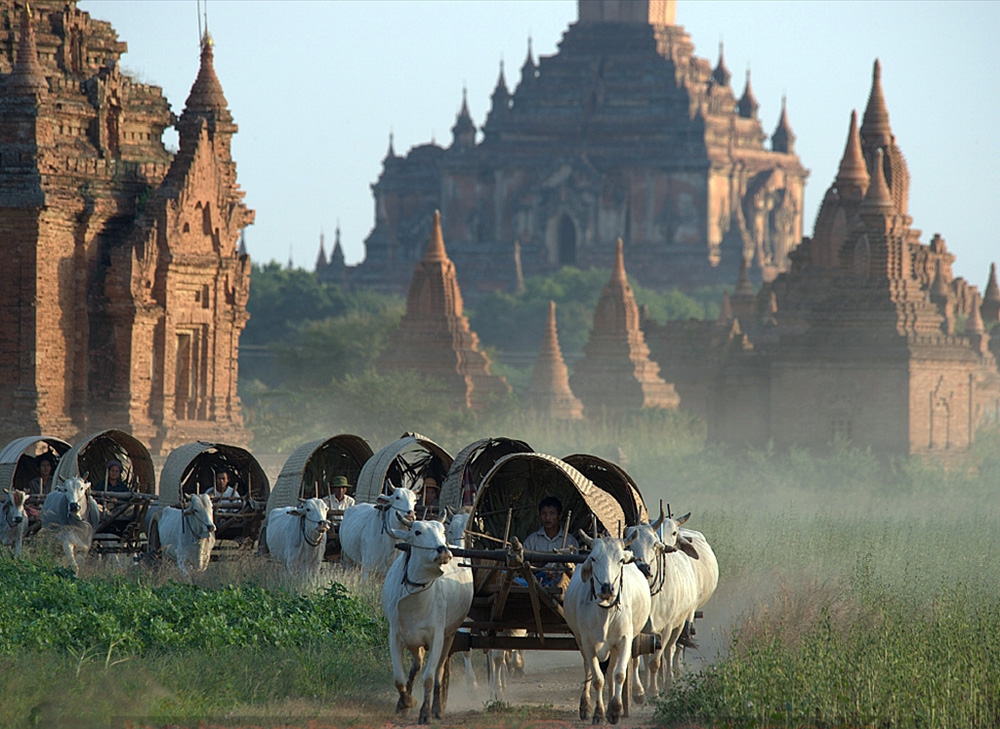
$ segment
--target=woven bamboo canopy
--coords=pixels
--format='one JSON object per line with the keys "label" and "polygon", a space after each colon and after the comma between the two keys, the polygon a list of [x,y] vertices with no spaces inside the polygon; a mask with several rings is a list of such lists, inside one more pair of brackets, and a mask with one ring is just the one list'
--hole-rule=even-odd
{"label": "woven bamboo canopy", "polygon": [[123,465],[121,477],[132,490],[146,494],[156,494],[155,470],[152,458],[146,446],[129,434],[120,430],[111,429],[92,434],[72,447],[59,461],[54,476],[54,484],[81,475],[90,482],[94,490],[103,490],[107,462],[118,459]]}
{"label": "woven bamboo canopy", "polygon": [[648,521],[648,513],[642,496],[635,482],[620,465],[591,454],[573,454],[562,459],[574,467],[603,490],[611,494],[622,507],[625,514],[626,524],[630,526]]}
{"label": "woven bamboo canopy", "polygon": [[427,437],[414,433],[405,433],[401,438],[383,448],[365,463],[358,478],[355,496],[357,503],[374,503],[379,494],[388,492],[390,486],[394,488],[404,487],[420,492],[423,476],[434,476],[441,484],[454,459],[445,449]]}
{"label": "woven bamboo canopy", "polygon": [[[593,516],[597,518],[598,529],[616,535],[625,522],[624,512],[620,504],[607,492],[601,489],[572,466],[553,456],[537,453],[513,453],[499,459],[483,480],[472,508],[466,541],[472,548],[495,549],[503,546],[504,536],[517,537],[520,541],[539,528],[538,503],[547,496],[555,496],[562,503],[564,519],[569,514],[570,533],[574,534],[580,528],[591,534]],[[507,530],[508,514],[511,527]]]}
{"label": "woven bamboo canopy", "polygon": [[268,514],[273,508],[296,506],[298,499],[316,496],[324,498],[330,494],[330,482],[337,476],[345,476],[352,487],[348,490],[353,492],[363,466],[374,454],[368,443],[358,435],[342,434],[329,438],[312,441],[297,448],[287,459],[269,496],[266,508]]}
{"label": "woven bamboo canopy", "polygon": [[30,481],[40,475],[36,458],[43,453],[50,453],[58,460],[72,447],[67,442],[53,436],[28,436],[13,440],[0,451],[0,487],[4,488],[26,490]]}
{"label": "woven bamboo canopy", "polygon": [[212,488],[216,471],[228,468],[234,476],[229,485],[234,486],[242,498],[265,503],[270,493],[270,482],[264,470],[250,452],[237,446],[199,441],[180,446],[169,454],[163,467],[160,480],[160,503],[162,507],[180,502],[181,493],[200,493]]}
{"label": "woven bamboo canopy", "polygon": [[512,453],[525,453],[532,452],[532,447],[523,441],[502,437],[495,437],[477,440],[460,451],[453,462],[443,483],[440,498],[440,506],[445,507],[450,506],[457,511],[463,506],[463,495],[468,484],[473,492],[477,491],[484,477],[499,459]]}

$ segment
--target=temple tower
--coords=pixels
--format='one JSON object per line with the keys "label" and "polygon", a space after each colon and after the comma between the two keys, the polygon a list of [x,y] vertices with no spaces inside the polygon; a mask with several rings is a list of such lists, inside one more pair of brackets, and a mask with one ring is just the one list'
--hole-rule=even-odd
{"label": "temple tower", "polygon": [[557,419],[579,419],[583,417],[583,406],[579,399],[575,397],[570,389],[568,371],[559,345],[556,324],[556,302],[550,301],[548,311],[546,328],[539,355],[534,367],[528,396],[530,406],[541,413]]}
{"label": "temple tower", "polygon": [[201,67],[178,125],[181,149],[174,156],[163,147],[162,133],[175,122],[160,88],[133,80],[118,67],[126,47],[108,23],[93,19],[73,2],[46,0],[31,3],[33,17],[12,0],[0,0],[2,16],[15,20],[17,33],[0,37],[0,93],[0,273],[0,408],[7,414],[0,425],[0,439],[41,432],[72,440],[84,432],[110,427],[124,428],[158,452],[183,439],[212,438],[246,441],[236,389],[238,338],[244,322],[250,260],[236,252],[241,231],[254,217],[242,202],[229,143],[236,129],[212,65],[211,44],[203,45]]}
{"label": "temple tower", "polygon": [[676,408],[680,401],[672,385],[664,382],[659,375],[659,366],[652,361],[640,325],[639,311],[625,273],[622,240],[618,239],[614,265],[610,279],[603,290],[595,310],[593,326],[581,360],[576,365],[570,383],[574,391],[583,403],[588,416],[606,412],[616,412],[639,408]]}
{"label": "temple tower", "polygon": [[435,212],[429,240],[425,254],[415,267],[407,299],[406,312],[401,320],[398,337],[380,358],[378,366],[381,372],[417,372],[440,383],[440,395],[461,406],[476,409],[484,408],[491,398],[506,396],[511,390],[505,379],[491,374],[489,358],[478,349],[478,338],[463,313],[463,305],[454,265],[447,255],[441,230],[440,213]]}

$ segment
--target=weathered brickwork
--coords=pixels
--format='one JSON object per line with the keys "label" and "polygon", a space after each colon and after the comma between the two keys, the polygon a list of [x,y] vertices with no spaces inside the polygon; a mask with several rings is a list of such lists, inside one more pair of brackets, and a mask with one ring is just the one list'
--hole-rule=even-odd
{"label": "weathered brickwork", "polygon": [[[807,174],[794,150],[794,138],[784,106],[768,145],[748,75],[741,97],[735,97],[721,48],[716,65],[694,55],[694,46],[684,28],[675,24],[672,0],[580,0],[578,21],[568,28],[555,55],[535,59],[530,48],[515,88],[510,91],[502,65],[480,139],[464,98],[448,146],[426,143],[398,156],[391,142],[378,180],[373,186],[375,218],[363,263],[348,270],[350,282],[392,291],[404,291],[411,268],[421,257],[432,210],[440,209],[444,234],[467,296],[515,286],[515,243],[524,275],[547,274],[564,265],[607,267],[613,262],[608,242],[622,237],[634,276],[644,285],[685,287],[728,281],[746,254],[767,281],[788,267],[788,255],[802,238],[803,190]],[[318,263],[324,278],[338,271]]]}
{"label": "weathered brickwork", "polygon": [[[230,151],[230,138],[237,131],[212,65],[212,43],[206,32],[199,73],[181,117],[175,118],[159,87],[139,83],[120,71],[118,61],[127,48],[108,23],[93,19],[73,2],[32,2],[30,14],[12,0],[0,1],[0,256],[0,408],[4,411],[0,439],[40,432],[67,438],[106,427],[124,428],[159,452],[195,438],[247,441],[236,391],[238,339],[245,322],[250,260],[235,250],[240,231],[254,219],[242,200]],[[162,131],[173,124],[179,129],[180,150],[173,155],[162,146]]]}
{"label": "weathered brickwork", "polygon": [[[791,255],[792,267],[754,296],[742,272],[731,302],[718,323],[671,322],[664,326],[646,321],[645,330],[666,378],[676,382],[684,404],[706,415],[711,438],[725,442],[825,447],[838,441],[866,446],[881,454],[929,456],[943,461],[960,460],[974,442],[976,429],[985,418],[1000,415],[1000,376],[996,355],[1000,351],[985,322],[995,312],[972,285],[951,275],[954,258],[939,234],[923,245],[908,213],[909,168],[891,130],[881,83],[881,68],[876,60],[871,93],[860,127],[853,112],[843,158],[836,179],[824,198],[813,234]],[[995,275],[991,268],[988,291]]]}

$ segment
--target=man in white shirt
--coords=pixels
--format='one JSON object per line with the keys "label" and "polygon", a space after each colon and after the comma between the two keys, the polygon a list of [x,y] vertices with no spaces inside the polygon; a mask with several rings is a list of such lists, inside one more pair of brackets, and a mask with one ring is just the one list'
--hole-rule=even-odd
{"label": "man in white shirt", "polygon": [[342,518],[342,512],[351,506],[355,505],[355,499],[346,493],[350,485],[346,476],[341,475],[334,478],[331,483],[331,492],[327,499],[331,511],[340,511],[340,514],[331,514],[329,520],[339,522]]}
{"label": "man in white shirt", "polygon": [[[541,527],[526,538],[524,542],[524,550],[540,552],[553,551],[571,547],[579,550],[579,543],[572,534],[565,534],[565,542],[563,541],[564,531],[561,524],[562,512],[562,505],[558,498],[550,495],[540,500],[538,508]],[[538,579],[545,585],[557,584],[565,570],[565,566],[554,564],[545,565],[545,570],[537,574]]]}
{"label": "man in white shirt", "polygon": [[214,500],[225,500],[229,502],[218,510],[226,512],[238,511],[241,506],[241,498],[234,485],[231,485],[231,472],[227,469],[221,469],[215,473],[214,484],[212,488],[205,492],[209,496]]}

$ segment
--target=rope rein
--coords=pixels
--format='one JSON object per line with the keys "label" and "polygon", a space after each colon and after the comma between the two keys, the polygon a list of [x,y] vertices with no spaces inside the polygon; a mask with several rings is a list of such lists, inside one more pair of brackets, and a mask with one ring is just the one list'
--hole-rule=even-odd
{"label": "rope rein", "polygon": [[624,571],[624,564],[622,564],[619,576],[617,593],[614,601],[607,605],[603,605],[598,599],[594,584],[594,576],[592,571],[590,582],[590,587],[591,599],[597,602],[598,607],[607,610],[620,607],[623,583]]}
{"label": "rope rein", "polygon": [[320,524],[325,520],[313,520],[308,518],[307,514],[303,512],[301,515],[300,530],[304,540],[310,547],[317,547],[321,543],[324,532],[317,530],[317,535],[314,542],[309,536],[306,530],[306,523],[307,521],[318,524]]}

